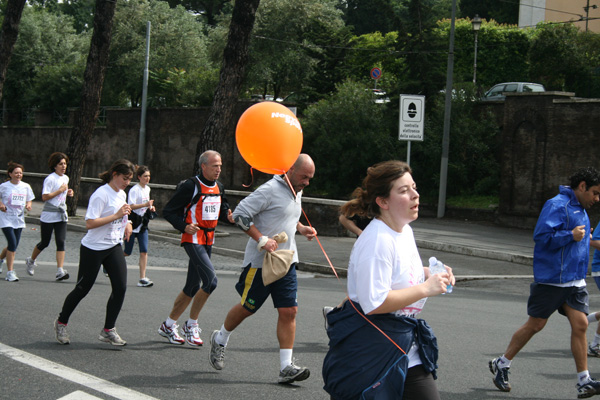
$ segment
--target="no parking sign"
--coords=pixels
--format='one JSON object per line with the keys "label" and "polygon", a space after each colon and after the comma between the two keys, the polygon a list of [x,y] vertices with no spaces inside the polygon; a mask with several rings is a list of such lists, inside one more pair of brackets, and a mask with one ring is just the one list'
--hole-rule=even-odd
{"label": "no parking sign", "polygon": [[382,74],[381,68],[375,67],[373,68],[372,68],[370,72],[370,76],[375,80],[379,80],[381,78]]}

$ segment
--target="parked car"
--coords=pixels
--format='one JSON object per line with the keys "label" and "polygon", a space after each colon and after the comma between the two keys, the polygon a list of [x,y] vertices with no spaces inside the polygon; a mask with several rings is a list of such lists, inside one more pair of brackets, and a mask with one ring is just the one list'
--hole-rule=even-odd
{"label": "parked car", "polygon": [[504,93],[509,92],[543,92],[546,90],[542,84],[526,82],[506,82],[504,83],[496,84],[484,94],[481,100],[485,101],[502,100],[506,99]]}
{"label": "parked car", "polygon": [[380,89],[366,89],[367,91],[371,91],[371,92],[374,96],[374,102],[380,104],[387,103],[391,102],[385,91]]}

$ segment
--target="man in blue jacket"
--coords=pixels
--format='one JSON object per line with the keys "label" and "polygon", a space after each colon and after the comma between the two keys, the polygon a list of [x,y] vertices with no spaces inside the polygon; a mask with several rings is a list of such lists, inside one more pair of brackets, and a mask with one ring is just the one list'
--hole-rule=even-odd
{"label": "man in blue jacket", "polygon": [[556,311],[567,317],[571,326],[571,349],[575,362],[578,377],[577,390],[578,398],[587,398],[600,393],[600,382],[591,379],[587,367],[587,341],[586,337],[588,306],[588,294],[585,280],[589,264],[590,223],[586,210],[600,200],[600,173],[591,167],[578,170],[570,179],[570,186],[560,186],[559,194],[546,202],[539,216],[534,232],[534,281],[531,285],[527,309],[529,317],[526,323],[515,332],[504,354],[500,357],[492,359],[489,363],[490,370],[495,376],[493,381],[497,388],[505,392],[511,391],[511,386],[508,380],[508,371],[513,359],[535,334],[543,329],[551,315]]}

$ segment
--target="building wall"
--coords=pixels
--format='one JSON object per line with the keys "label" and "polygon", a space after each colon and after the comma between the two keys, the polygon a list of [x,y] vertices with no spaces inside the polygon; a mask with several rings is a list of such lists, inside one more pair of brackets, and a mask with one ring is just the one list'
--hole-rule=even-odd
{"label": "building wall", "polygon": [[573,21],[574,25],[585,31],[586,27],[585,20],[578,21],[586,17],[585,7],[590,6],[587,16],[591,20],[588,20],[588,30],[594,32],[600,32],[600,19],[592,19],[595,18],[600,18],[600,8],[592,8],[593,5],[599,5],[596,0],[521,0],[519,12],[519,27],[533,27],[538,23],[543,21],[556,22],[562,22]]}

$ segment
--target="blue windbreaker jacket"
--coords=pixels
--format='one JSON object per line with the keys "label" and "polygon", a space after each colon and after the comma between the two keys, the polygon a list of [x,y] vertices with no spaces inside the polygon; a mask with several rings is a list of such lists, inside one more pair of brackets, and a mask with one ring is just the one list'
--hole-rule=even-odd
{"label": "blue windbreaker jacket", "polygon": [[[348,300],[341,309],[336,308],[327,315],[329,325],[328,334],[330,338],[329,349],[324,361],[322,372],[325,384],[324,389],[336,400],[374,399],[381,400],[397,400],[402,398],[409,357],[403,353],[387,338],[356,312]],[[420,356],[424,369],[436,376],[438,353],[437,341],[433,332],[423,319],[404,317],[397,317],[392,314],[378,314],[365,316],[371,321],[407,353],[414,339],[418,343]],[[358,310],[363,313],[359,304],[354,303]]]}
{"label": "blue windbreaker jacket", "polygon": [[[565,283],[586,278],[589,260],[590,222],[586,211],[578,201],[572,189],[567,186],[560,186],[559,194],[546,202],[541,212],[535,228],[533,237],[535,242],[533,267],[535,283]],[[581,241],[576,242],[573,237],[572,230],[577,226],[585,225],[586,233]]]}

